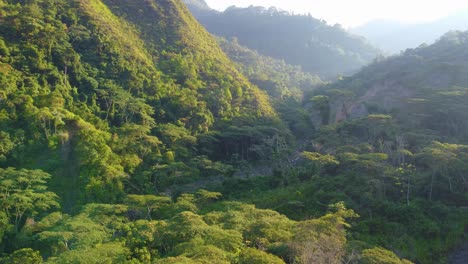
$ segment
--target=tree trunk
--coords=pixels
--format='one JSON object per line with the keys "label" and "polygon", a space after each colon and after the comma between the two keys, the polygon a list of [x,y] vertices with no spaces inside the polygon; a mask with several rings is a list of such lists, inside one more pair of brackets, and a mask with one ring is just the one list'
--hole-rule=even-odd
{"label": "tree trunk", "polygon": [[152,221],[151,213],[152,209],[151,210],[150,206],[147,205],[147,216],[149,221]]}
{"label": "tree trunk", "polygon": [[410,177],[408,174],[407,179],[407,190],[406,194],[407,206],[411,205],[410,204]]}
{"label": "tree trunk", "polygon": [[433,187],[434,180],[435,176],[435,170],[433,170],[431,177],[430,189],[429,196],[429,200],[432,201]]}
{"label": "tree trunk", "polygon": [[448,176],[448,180],[449,184],[450,192],[453,193],[453,188],[450,176]]}

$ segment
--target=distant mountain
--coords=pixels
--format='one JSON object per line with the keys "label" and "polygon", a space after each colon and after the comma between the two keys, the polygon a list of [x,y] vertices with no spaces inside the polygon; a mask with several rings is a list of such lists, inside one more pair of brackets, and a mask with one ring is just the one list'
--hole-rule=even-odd
{"label": "distant mountain", "polygon": [[391,57],[372,64],[353,76],[345,78],[338,82],[327,86],[317,91],[315,95],[325,96],[329,104],[327,121],[322,119],[323,123],[335,123],[350,119],[362,118],[370,114],[392,114],[395,118],[413,128],[439,138],[444,138],[448,141],[457,140],[468,141],[468,107],[466,103],[468,99],[468,32],[453,31],[446,34],[432,45],[407,50],[399,56]]}
{"label": "distant mountain", "polygon": [[223,12],[208,10],[201,11],[196,5],[186,1],[193,14],[211,33],[228,39],[237,38],[240,44],[267,56],[283,60],[290,65],[300,65],[304,70],[327,78],[334,77],[340,74],[350,74],[370,62],[381,52],[369,44],[364,38],[351,34],[338,25],[330,26],[325,21],[313,18],[309,15],[294,15],[272,8],[257,7],[251,6],[247,8],[230,7]]}
{"label": "distant mountain", "polygon": [[204,0],[184,0],[185,3],[192,8],[196,8],[209,10],[211,9],[208,5]]}
{"label": "distant mountain", "polygon": [[397,53],[408,48],[415,48],[424,43],[431,44],[441,35],[451,30],[468,30],[468,10],[464,10],[453,14],[449,16],[439,20],[431,22],[415,24],[410,24],[393,21],[381,20],[372,21],[366,24],[353,29],[350,31],[366,37],[374,45],[388,53]]}
{"label": "distant mountain", "polygon": [[207,3],[203,0],[183,0],[188,7],[189,7],[192,14],[197,17],[199,16],[203,16],[205,14],[217,13],[217,11],[210,8]]}
{"label": "distant mountain", "polygon": [[293,66],[286,63],[284,61],[261,55],[257,52],[249,49],[239,44],[236,39],[230,40],[219,38],[218,42],[223,50],[234,63],[235,61],[239,70],[261,89],[265,90],[272,98],[280,98],[284,96],[296,95],[299,96],[305,91],[309,91],[323,83],[321,79],[316,75],[302,71],[301,66]]}

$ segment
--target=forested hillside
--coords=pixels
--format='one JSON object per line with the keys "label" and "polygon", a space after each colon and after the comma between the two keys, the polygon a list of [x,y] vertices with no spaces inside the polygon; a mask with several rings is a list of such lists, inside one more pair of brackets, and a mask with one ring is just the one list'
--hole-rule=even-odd
{"label": "forested hillside", "polygon": [[[126,203],[128,194],[158,194],[177,183],[190,182],[202,176],[230,174],[233,167],[209,159],[208,154],[226,147],[219,142],[220,130],[241,124],[246,131],[265,130],[273,135],[285,133],[269,102],[268,96],[253,85],[235,68],[213,39],[195,20],[181,1],[105,1],[93,0],[71,1],[0,1],[0,127],[1,203],[1,249],[5,254],[24,247],[39,249],[43,257],[57,256],[68,250],[92,248],[105,242],[123,244],[120,238],[102,226],[96,226],[100,233],[80,246],[72,237],[79,231],[67,230],[60,231],[59,220],[72,229],[66,215],[56,214],[44,231],[52,237],[41,236],[36,230],[28,234],[25,229],[39,227],[34,223],[50,212],[64,212],[76,215],[86,203]],[[110,252],[106,258],[121,257],[132,259],[128,249],[120,251],[108,244]],[[143,218],[137,215],[133,218],[128,215],[132,209],[120,211],[129,222]],[[91,233],[93,220],[78,218]],[[244,136],[242,129],[233,139]],[[44,242],[48,250],[36,244]],[[255,143],[246,141],[245,148]],[[111,222],[115,226],[121,219]]]}
{"label": "forested hillside", "polygon": [[230,7],[223,12],[200,8],[200,3],[194,5],[194,1],[185,1],[195,16],[212,34],[229,39],[236,38],[240,44],[267,56],[284,60],[288,64],[301,66],[304,71],[319,75],[328,78],[333,78],[341,74],[353,73],[370,62],[379,55],[380,51],[372,46],[362,37],[350,34],[339,25],[330,26],[325,21],[313,18],[309,15],[296,15],[273,8],[256,7],[252,6],[247,8]]}
{"label": "forested hillside", "polygon": [[[2,65],[2,162],[8,166],[41,168],[56,174],[59,182],[64,174],[80,185],[80,200],[115,201],[123,192],[122,181],[130,174],[135,174],[132,181],[147,174],[148,169],[165,159],[174,160],[193,159],[190,149],[195,149],[197,135],[205,133],[222,120],[226,126],[234,119],[263,119],[267,122],[275,122],[275,113],[269,104],[267,96],[250,83],[236,70],[211,37],[196,22],[181,3],[174,1],[145,2],[81,1],[71,3],[67,1],[35,1],[29,4],[2,3]],[[141,177],[134,188],[155,188],[141,185],[148,182]],[[149,25],[145,19],[159,17],[161,23]],[[179,139],[183,140],[180,153],[174,149]]]}
{"label": "forested hillside", "polygon": [[459,237],[465,232],[467,223],[468,185],[465,173],[468,168],[468,118],[467,114],[468,58],[468,32],[448,32],[433,45],[408,50],[403,54],[374,63],[355,75],[325,86],[305,96],[304,106],[309,110],[317,130],[308,148],[314,154],[306,154],[321,177],[308,187],[309,197],[303,200],[309,202],[315,198],[318,204],[338,199],[345,200],[360,214],[362,220],[355,229],[355,237],[361,239],[365,229],[366,241],[377,241],[411,259],[421,263],[443,263],[443,252],[453,247]]}
{"label": "forested hillside", "polygon": [[287,64],[284,60],[275,59],[271,57],[264,56],[239,44],[235,38],[230,40],[219,38],[218,42],[220,46],[230,59],[234,62],[240,70],[252,83],[257,84],[260,89],[264,90],[273,98],[281,98],[287,96],[293,96],[300,97],[305,91],[311,91],[323,83],[319,76],[302,71],[301,67]]}
{"label": "forested hillside", "polygon": [[204,0],[184,0],[184,3],[192,8],[204,9],[206,10],[211,9],[208,5]]}
{"label": "forested hillside", "polygon": [[[468,33],[452,32],[432,46],[407,51],[404,55],[375,62],[357,74],[334,83],[323,83],[318,76],[282,60],[270,58],[243,46],[235,39],[215,39],[195,19],[181,0],[0,0],[0,263],[232,263],[236,264],[307,263],[444,263],[449,253],[460,244],[467,226],[467,193],[468,147],[466,99],[468,83]],[[311,18],[272,13],[284,18],[316,21]],[[204,1],[193,1],[202,10],[208,9]]]}
{"label": "forested hillside", "polygon": [[[365,68],[358,74],[341,80],[315,92],[315,94],[336,93],[340,98],[340,102],[333,105],[330,110],[330,115],[324,123],[335,123],[345,119],[362,117],[369,113],[382,113],[395,115],[402,121],[413,122],[412,127],[419,129],[424,127],[433,133],[455,142],[466,140],[465,127],[454,127],[455,124],[463,126],[465,119],[461,115],[465,112],[463,102],[464,90],[468,83],[468,63],[467,32],[452,31],[441,37],[435,44],[407,50],[401,55],[392,57],[375,63]],[[331,101],[339,98],[335,97]]]}

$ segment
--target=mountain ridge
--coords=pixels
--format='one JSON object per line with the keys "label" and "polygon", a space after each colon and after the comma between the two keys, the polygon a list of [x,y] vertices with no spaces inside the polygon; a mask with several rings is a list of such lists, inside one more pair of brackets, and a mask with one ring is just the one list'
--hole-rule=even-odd
{"label": "mountain ridge", "polygon": [[402,54],[378,61],[366,67],[356,75],[345,78],[319,91],[340,90],[350,92],[341,99],[342,104],[335,107],[331,111],[330,122],[335,123],[351,118],[361,118],[376,110],[385,113],[399,112],[408,113],[410,105],[418,100],[433,100],[428,97],[447,91],[457,91],[457,86],[460,90],[468,86],[468,66],[466,62],[468,58],[468,31],[455,31],[447,33],[432,45],[424,46],[414,49],[408,49]]}
{"label": "mountain ridge", "polygon": [[305,15],[294,15],[287,12],[278,10],[274,7],[268,8],[256,6],[245,8],[231,7],[222,12],[211,10],[201,11],[187,2],[188,6],[196,17],[212,34],[229,39],[237,38],[239,43],[264,55],[279,59],[284,59],[288,64],[301,66],[303,70],[324,77],[333,78],[340,74],[348,74],[356,71],[362,66],[370,62],[381,52],[368,44],[364,38],[350,34],[338,25],[330,26],[324,21]]}

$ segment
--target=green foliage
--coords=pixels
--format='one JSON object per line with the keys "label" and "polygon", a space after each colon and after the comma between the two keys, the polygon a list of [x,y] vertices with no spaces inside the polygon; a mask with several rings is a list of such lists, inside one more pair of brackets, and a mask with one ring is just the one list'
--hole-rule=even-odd
{"label": "green foliage", "polygon": [[245,250],[240,254],[238,264],[247,264],[251,263],[266,264],[281,264],[285,263],[284,261],[277,257],[259,250],[250,248]]}
{"label": "green foliage", "polygon": [[236,38],[229,40],[221,38],[217,40],[222,48],[232,61],[236,62],[238,67],[242,73],[246,75],[252,83],[256,84],[260,88],[264,90],[273,98],[281,98],[289,96],[299,96],[302,91],[310,90],[323,82],[318,76],[303,72],[300,67],[287,64],[283,61],[260,55],[258,52],[249,49],[239,44]]}
{"label": "green foliage", "polygon": [[39,264],[43,263],[43,259],[38,251],[34,251],[33,249],[27,248],[23,248],[12,253],[9,257],[2,259],[0,259],[0,263],[21,264]]}
{"label": "green foliage", "polygon": [[[405,262],[401,257],[424,263],[442,261],[450,249],[455,247],[466,227],[466,212],[459,208],[467,202],[465,173],[468,165],[466,89],[465,63],[453,51],[466,54],[466,33],[451,33],[432,46],[409,51],[399,57],[375,63],[361,73],[315,90],[310,90],[321,80],[294,67],[243,48],[234,41],[221,43],[238,65],[231,63],[215,41],[191,16],[179,0],[123,1],[100,0],[0,1],[0,246],[2,262],[99,263],[336,263],[388,259],[389,263]],[[264,10],[257,13],[266,20],[293,17],[270,10],[267,18]],[[381,248],[394,249],[400,257]],[[239,10],[226,11],[235,15]]]}
{"label": "green foliage", "polygon": [[322,20],[314,18],[309,15],[295,15],[277,9],[273,7],[269,8],[254,6],[243,8],[233,6],[222,12],[196,8],[188,1],[189,6],[197,18],[212,34],[229,39],[235,38],[243,45],[262,54],[285,61],[291,65],[300,65],[304,71],[328,77],[332,77],[358,69],[375,58],[380,53],[377,49],[371,46],[362,38],[350,35],[338,24],[331,26]]}
{"label": "green foliage", "polygon": [[[25,225],[16,239],[19,247],[30,247],[40,251],[47,263],[122,263],[126,262],[189,263],[284,263],[283,259],[297,256],[296,245],[304,240],[320,238],[329,241],[328,246],[340,248],[345,240],[345,229],[348,225],[344,219],[355,216],[353,210],[347,210],[342,203],[333,206],[333,210],[322,218],[299,222],[293,221],[275,211],[258,209],[252,205],[236,202],[219,202],[220,193],[201,190],[194,194],[183,194],[175,203],[166,197],[133,195],[128,197],[128,206],[122,205],[88,204],[74,217],[57,212],[47,215],[39,221]],[[9,258],[42,257],[32,249],[25,249],[10,254]],[[148,207],[156,220],[140,220],[146,216]]]}
{"label": "green foliage", "polygon": [[120,243],[108,243],[104,244],[99,244],[94,248],[88,248],[80,250],[74,250],[68,251],[62,254],[58,257],[49,258],[47,263],[89,263],[93,264],[106,263],[126,263],[129,254],[129,250]]}
{"label": "green foliage", "polygon": [[310,152],[309,152],[306,151],[301,153],[301,156],[306,159],[315,163],[319,164],[320,166],[333,165],[339,165],[340,163],[332,156],[328,154],[326,155],[322,155],[318,153]]}
{"label": "green foliage", "polygon": [[410,262],[410,261],[398,258],[393,252],[386,250],[382,248],[374,248],[370,249],[367,249],[362,251],[361,259],[361,263],[366,264],[375,264],[379,263],[386,264],[409,264],[413,262]]}
{"label": "green foliage", "polygon": [[[240,117],[250,119],[264,118],[280,125],[266,95],[239,73],[211,36],[195,21],[181,1],[122,2],[93,0],[69,2],[61,0],[34,2],[12,1],[1,5],[2,18],[0,44],[0,163],[3,167],[38,168],[52,174],[51,187],[63,200],[64,210],[74,213],[85,202],[123,202],[125,189],[140,193],[161,191],[178,182],[188,183],[197,179],[201,174],[228,173],[228,167],[198,154],[207,148],[197,145],[197,137],[223,127],[218,124]],[[211,146],[210,152],[217,151],[217,146]],[[154,18],[164,22],[154,23]],[[165,168],[156,173],[156,168]]]}
{"label": "green foliage", "polygon": [[0,39],[0,56],[4,57],[8,57],[10,54],[9,50],[5,43],[3,39]]}
{"label": "green foliage", "polygon": [[0,168],[0,204],[4,215],[15,227],[17,232],[18,231],[26,218],[33,217],[42,212],[59,207],[57,200],[57,196],[55,193],[47,191],[47,181],[50,177],[50,175],[39,170],[17,170],[13,168],[3,169]]}
{"label": "green foliage", "polygon": [[148,220],[152,220],[152,215],[153,211],[157,211],[157,210],[171,202],[171,199],[168,197],[161,197],[150,195],[128,195],[127,198],[127,204],[130,206],[142,211],[146,211],[146,217]]}
{"label": "green foliage", "polygon": [[448,189],[452,192],[456,191],[455,188],[462,192],[465,188],[459,189],[457,187],[463,186],[464,177],[460,173],[465,169],[467,160],[466,159],[468,151],[468,146],[443,143],[438,142],[434,142],[429,146],[416,155],[416,159],[423,165],[430,169],[431,172],[429,194],[429,199],[432,200],[434,185],[434,181],[437,181],[438,176],[446,179],[449,184]]}

